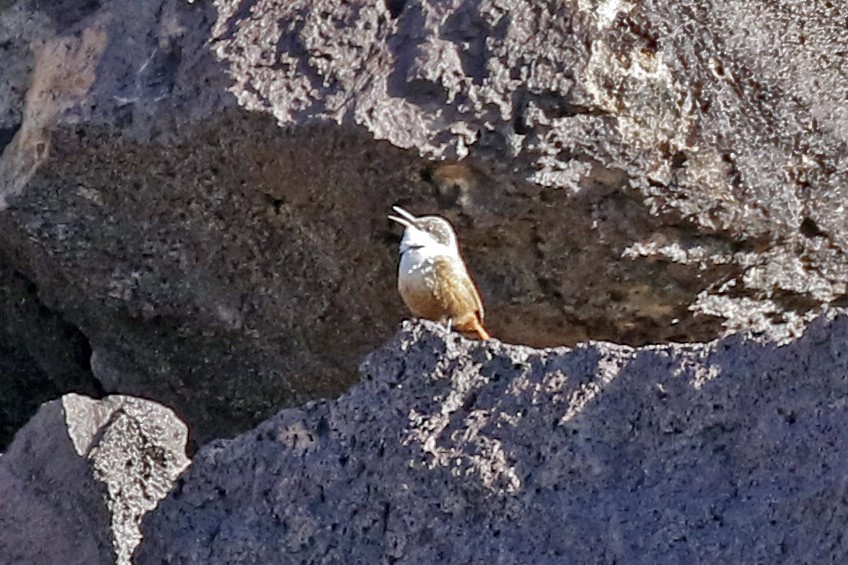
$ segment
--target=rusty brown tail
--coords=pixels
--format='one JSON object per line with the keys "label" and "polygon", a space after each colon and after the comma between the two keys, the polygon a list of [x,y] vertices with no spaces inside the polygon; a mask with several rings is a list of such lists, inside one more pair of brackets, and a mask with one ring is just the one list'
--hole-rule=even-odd
{"label": "rusty brown tail", "polygon": [[479,319],[475,319],[473,325],[474,330],[479,336],[483,340],[488,340],[491,336],[483,326]]}

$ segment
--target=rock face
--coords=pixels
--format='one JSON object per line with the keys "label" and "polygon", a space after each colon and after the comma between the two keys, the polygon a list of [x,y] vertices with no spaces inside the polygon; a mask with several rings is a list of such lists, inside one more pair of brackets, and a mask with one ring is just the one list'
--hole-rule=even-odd
{"label": "rock face", "polygon": [[71,393],[44,405],[27,425],[21,429],[7,451],[0,459],[0,563],[83,564],[129,564],[129,558],[140,539],[139,524],[142,516],[157,504],[171,488],[177,476],[190,463],[185,455],[187,429],[170,410],[153,402],[127,397],[111,396],[99,401]]}
{"label": "rock face", "polygon": [[[642,2],[587,0],[542,3],[522,0],[369,2],[245,0],[219,3],[215,50],[233,77],[233,92],[244,107],[272,113],[282,124],[299,125],[312,120],[357,124],[376,137],[431,157],[470,157],[491,175],[440,169],[432,174],[436,200],[467,225],[495,304],[512,312],[494,321],[507,339],[558,343],[579,337],[603,337],[632,343],[700,339],[715,326],[691,319],[688,310],[720,317],[728,327],[795,331],[816,305],[846,296],[848,227],[845,211],[848,150],[847,65],[848,30],[830,24],[846,15],[838,5],[786,0],[753,6],[711,0]],[[645,260],[623,267],[621,257],[657,260],[645,271]],[[526,179],[553,190],[525,190]],[[418,195],[415,204],[434,201]],[[675,318],[681,327],[667,329]]]}
{"label": "rock face", "polygon": [[571,349],[535,350],[493,342],[476,344],[445,333],[438,326],[405,324],[392,342],[363,362],[363,382],[337,400],[284,410],[248,434],[204,446],[174,491],[143,523],[144,540],[135,556],[136,563],[562,563],[808,562],[843,562],[848,554],[843,532],[848,513],[844,469],[848,461],[848,353],[848,314],[817,320],[801,338],[786,345],[736,336],[703,345],[665,345],[638,349],[596,342]]}
{"label": "rock face", "polygon": [[[848,305],[848,105],[848,14],[839,2],[685,0],[220,0],[0,1],[0,450],[42,402],[73,391],[105,400],[70,395],[46,405],[0,459],[0,559],[43,562],[126,562],[138,541],[137,521],[162,497],[183,465],[184,428],[167,408],[123,395],[149,398],[171,407],[189,425],[195,446],[247,431],[282,408],[289,408],[235,441],[210,443],[181,487],[149,521],[139,562],[332,561],[609,561],[682,562],[706,554],[731,561],[816,561],[842,557],[845,357],[846,319],[829,308]],[[393,203],[452,220],[487,307],[487,327],[504,343],[470,344],[412,324],[362,366],[368,381],[334,402],[359,379],[355,367],[388,337],[406,313],[394,287],[398,230],[384,217]],[[755,332],[756,340],[725,336],[734,331]],[[571,350],[537,348],[585,343]]]}
{"label": "rock face", "polygon": [[[631,345],[677,341],[708,341],[730,329],[755,328],[783,338],[795,336],[824,304],[843,301],[846,293],[846,89],[848,37],[840,4],[783,0],[750,6],[712,0],[595,1],[273,0],[5,1],[0,14],[0,248],[12,280],[27,280],[41,312],[68,327],[66,366],[48,371],[27,365],[39,338],[0,335],[0,365],[18,367],[22,385],[67,391],[55,381],[73,372],[72,391],[141,395],[175,407],[200,443],[248,429],[280,407],[339,394],[357,380],[354,368],[363,355],[384,341],[405,312],[394,288],[396,232],[384,216],[398,202],[418,213],[439,211],[455,223],[488,307],[490,330],[505,341],[544,347],[598,338]],[[15,429],[30,412],[0,405],[3,429]],[[0,293],[11,309],[15,290]]]}

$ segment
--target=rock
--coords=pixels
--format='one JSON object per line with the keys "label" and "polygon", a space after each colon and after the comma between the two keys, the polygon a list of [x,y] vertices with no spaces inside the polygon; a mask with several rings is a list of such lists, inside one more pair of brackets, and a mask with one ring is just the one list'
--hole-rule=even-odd
{"label": "rock", "polygon": [[0,459],[0,563],[87,564],[112,563],[127,565],[131,554],[140,540],[139,525],[142,516],[155,507],[170,489],[177,476],[190,463],[185,456],[187,429],[170,410],[150,401],[127,397],[111,396],[99,401],[75,394],[70,394],[42,406],[34,418],[20,430],[8,450]]}
{"label": "rock", "polygon": [[170,495],[143,522],[144,539],[134,557],[137,564],[314,562],[318,563],[536,563],[830,562],[843,562],[848,554],[843,534],[848,513],[843,469],[848,461],[848,434],[843,424],[848,414],[848,315],[844,312],[815,320],[803,337],[782,346],[762,337],[733,336],[706,344],[629,347],[594,341],[571,349],[538,350],[496,342],[469,342],[430,324],[405,323],[392,342],[362,363],[363,382],[338,399],[284,410],[245,435],[205,445]]}
{"label": "rock", "polygon": [[[496,177],[450,186],[452,211],[472,217],[474,227],[487,234],[480,245],[503,274],[505,262],[528,277],[520,282],[525,294],[540,287],[533,304],[548,303],[560,321],[572,308],[622,324],[638,316],[654,335],[602,335],[587,322],[587,335],[643,343],[669,340],[662,332],[671,320],[681,320],[680,334],[694,340],[699,326],[679,314],[679,306],[724,319],[727,328],[755,327],[788,336],[798,332],[820,304],[846,297],[848,234],[844,203],[848,194],[848,112],[845,108],[848,31],[830,24],[843,13],[832,3],[817,5],[790,0],[754,5],[730,5],[709,0],[629,2],[590,0],[542,5],[524,0],[434,2],[419,0],[383,7],[364,2],[298,0],[264,12],[245,0],[221,9],[215,53],[230,65],[238,99],[247,108],[271,112],[283,124],[299,125],[311,119],[361,125],[374,136],[432,157],[470,157],[494,170]],[[555,189],[534,191],[531,198],[557,210],[552,219],[537,207],[527,214],[508,190],[498,208],[491,205],[514,176]],[[621,257],[654,259],[654,281],[637,267],[612,267]],[[594,298],[616,302],[621,315],[595,311]],[[500,280],[491,287],[499,304],[510,291]],[[523,231],[516,217],[529,223],[534,237],[516,241]],[[638,204],[615,198],[630,187]],[[594,238],[613,255],[594,256]],[[533,318],[540,315],[527,306],[516,317]],[[539,328],[548,336],[557,334],[546,325]],[[610,276],[622,286],[601,283]],[[252,6],[248,17],[237,7]],[[651,211],[642,222],[638,211]]]}
{"label": "rock", "polygon": [[[282,407],[340,394],[356,381],[355,364],[388,336],[406,312],[394,288],[397,232],[384,215],[397,202],[417,213],[440,212],[455,223],[488,309],[487,326],[502,340],[540,347],[600,339],[636,346],[651,343],[709,341],[731,330],[754,329],[790,340],[826,305],[846,302],[848,235],[846,224],[846,64],[848,33],[837,25],[839,6],[784,0],[746,8],[707,0],[539,3],[528,0],[375,2],[368,0],[88,1],[18,2],[8,3],[0,21],[0,49],[4,57],[0,95],[0,249],[14,271],[33,284],[41,305],[75,327],[89,342],[92,375],[106,393],[144,396],[174,407],[200,443],[245,431]],[[17,345],[6,348],[10,363],[26,354]]]}

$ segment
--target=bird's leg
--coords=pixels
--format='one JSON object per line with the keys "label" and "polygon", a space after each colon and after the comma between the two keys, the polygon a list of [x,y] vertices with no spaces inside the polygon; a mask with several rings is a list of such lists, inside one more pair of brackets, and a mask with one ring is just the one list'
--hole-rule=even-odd
{"label": "bird's leg", "polygon": [[449,333],[451,332],[452,324],[452,318],[450,317],[448,317],[445,325],[446,327],[447,332]]}

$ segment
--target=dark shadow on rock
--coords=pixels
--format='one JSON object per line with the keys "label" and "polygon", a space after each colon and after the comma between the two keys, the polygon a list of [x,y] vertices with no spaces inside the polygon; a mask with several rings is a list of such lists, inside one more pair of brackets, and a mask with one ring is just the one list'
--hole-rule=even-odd
{"label": "dark shadow on rock", "polygon": [[90,363],[91,350],[86,336],[41,302],[34,284],[12,269],[0,253],[0,451],[12,440],[16,430],[33,416],[41,404],[69,392],[78,392],[96,397],[103,396],[102,388],[91,372]]}

